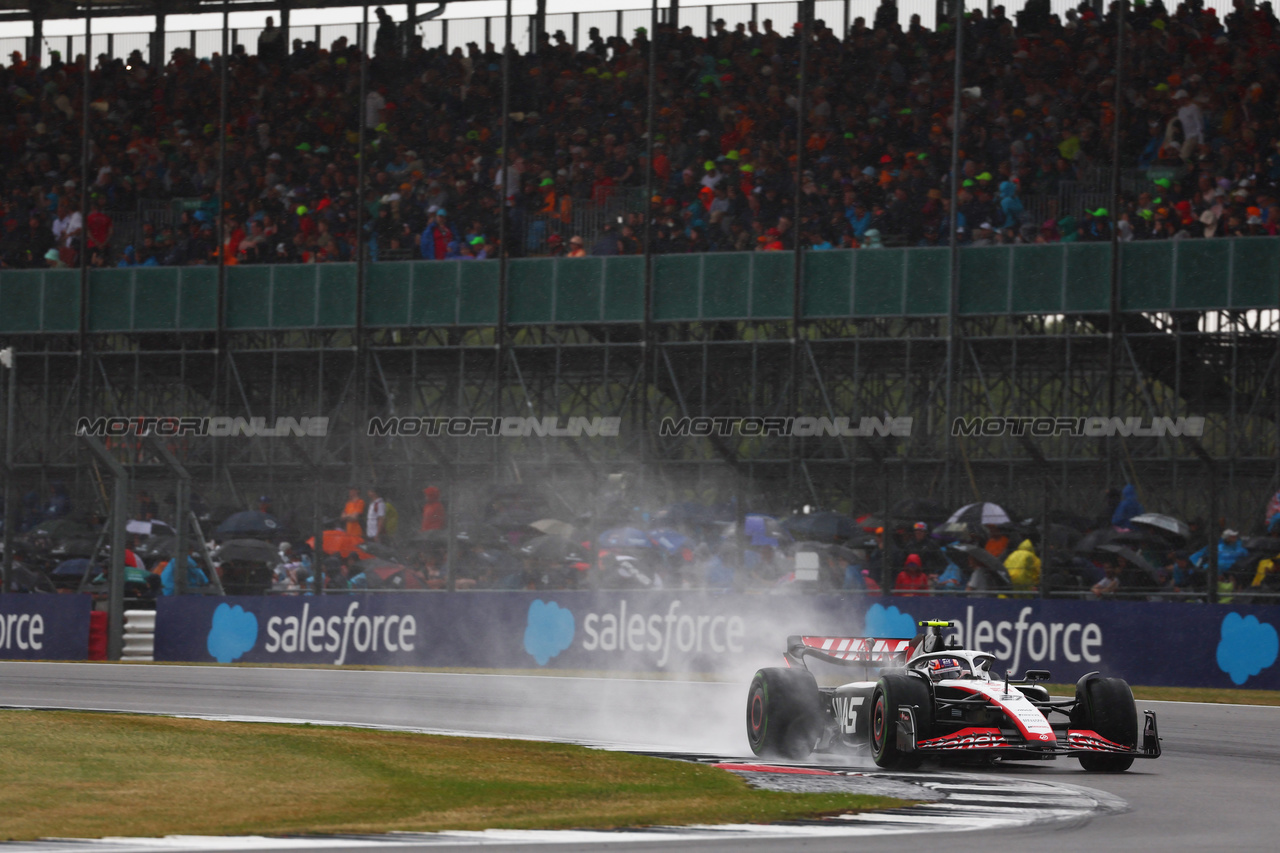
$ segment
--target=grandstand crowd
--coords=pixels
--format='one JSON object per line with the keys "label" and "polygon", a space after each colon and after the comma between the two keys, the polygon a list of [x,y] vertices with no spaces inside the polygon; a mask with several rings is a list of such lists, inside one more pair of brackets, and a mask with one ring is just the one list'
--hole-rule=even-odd
{"label": "grandstand crowd", "polygon": [[[43,66],[16,53],[0,69],[0,261],[6,269],[77,266],[83,227],[92,267],[214,264],[346,261],[363,242],[373,260],[495,257],[505,205],[509,256],[637,253],[643,251],[646,209],[653,222],[652,250],[659,253],[794,249],[944,245],[948,244],[954,34],[945,22],[931,32],[887,3],[842,35],[819,19],[810,30],[800,222],[795,221],[797,81],[802,29],[778,33],[769,21],[729,28],[718,20],[707,39],[671,26],[659,27],[652,194],[646,201],[648,32],[604,40],[594,29],[576,51],[563,32],[544,34],[536,52],[511,56],[509,168],[500,173],[502,57],[495,45],[426,49],[380,10],[366,99],[360,102],[360,49],[343,38],[327,46],[287,40],[270,25],[252,54],[239,45],[229,59],[225,191],[218,188],[220,59],[176,49],[164,68],[151,67],[139,51],[124,60],[99,57],[90,79],[90,170],[81,175],[82,57]],[[1012,19],[1003,6],[970,12],[965,25],[958,231],[965,245],[1086,241],[1165,239],[1276,235],[1280,227],[1280,44],[1272,4],[1235,0],[1229,13],[1192,0],[1171,11],[1159,1],[1136,0],[1128,10],[1120,136],[1121,167],[1148,170],[1140,191],[1127,194],[1117,209],[1061,210],[1035,217],[1025,200],[1051,194],[1089,168],[1109,168],[1114,124],[1116,6],[1100,16],[1084,3],[1061,19],[1033,0]],[[605,209],[610,198],[634,199],[637,205],[585,239],[574,229],[574,208]],[[138,213],[184,199],[173,220],[142,224]],[[367,189],[357,184],[360,122],[367,132]],[[132,229],[126,246],[113,231],[126,220]],[[357,234],[357,205],[366,205],[365,234]],[[80,210],[82,180],[89,181],[89,208]],[[224,215],[222,246],[215,224]]]}

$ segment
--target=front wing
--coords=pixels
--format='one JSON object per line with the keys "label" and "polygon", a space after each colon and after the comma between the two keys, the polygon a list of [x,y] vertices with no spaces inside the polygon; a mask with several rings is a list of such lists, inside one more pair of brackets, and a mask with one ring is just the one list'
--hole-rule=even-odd
{"label": "front wing", "polygon": [[1091,730],[1067,729],[1065,736],[1049,742],[1032,742],[1015,732],[992,727],[968,727],[941,736],[925,739],[918,739],[914,708],[905,707],[900,709],[897,724],[897,747],[900,752],[924,755],[989,754],[1005,754],[1016,753],[1025,758],[1047,758],[1101,753],[1131,755],[1136,758],[1158,758],[1161,753],[1156,714],[1149,710],[1144,711],[1144,723],[1138,746],[1130,747],[1113,742]]}

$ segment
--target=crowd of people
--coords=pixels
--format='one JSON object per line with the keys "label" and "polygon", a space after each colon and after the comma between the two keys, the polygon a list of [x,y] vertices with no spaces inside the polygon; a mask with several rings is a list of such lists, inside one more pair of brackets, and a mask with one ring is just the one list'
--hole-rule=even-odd
{"label": "crowd of people", "polygon": [[[277,511],[270,497],[262,495],[255,508],[208,520],[213,542],[188,538],[188,585],[209,588],[214,570],[227,592],[306,594],[320,582],[327,592],[373,589],[445,589],[451,580],[457,589],[678,588],[772,591],[838,591],[899,595],[1038,595],[1043,587],[1053,594],[1103,599],[1165,597],[1201,600],[1212,581],[1215,554],[1219,600],[1242,602],[1280,590],[1280,492],[1271,499],[1253,537],[1225,526],[1213,543],[1204,523],[1145,513],[1135,486],[1107,490],[1096,516],[1053,515],[1047,528],[1038,520],[1016,521],[996,504],[974,504],[951,513],[930,501],[907,501],[930,518],[913,521],[906,515],[848,517],[835,512],[774,517],[749,513],[739,519],[734,505],[671,504],[644,511],[625,492],[597,494],[593,513],[566,522],[555,518],[554,504],[536,487],[496,487],[467,509],[446,504],[439,487],[427,486],[416,501],[370,486],[348,489],[345,501],[324,521],[318,562],[313,518]],[[84,559],[99,547],[103,518],[85,518],[77,534],[57,529],[57,523],[78,519],[62,483],[53,483],[43,505],[33,493],[24,500],[18,551],[26,580],[74,590],[85,571],[102,572],[106,557]],[[176,594],[174,529],[158,520],[165,512],[145,490],[135,500],[125,558],[130,594],[142,598]],[[802,574],[800,553],[814,553],[816,577]],[[79,551],[66,538],[86,537]],[[196,512],[207,511],[196,495]],[[61,571],[70,562],[78,572]]]}
{"label": "crowd of people", "polygon": [[[602,255],[642,252],[648,216],[658,253],[839,248],[944,245],[949,241],[954,35],[948,22],[931,32],[887,2],[842,34],[820,19],[809,30],[803,157],[797,158],[797,74],[802,31],[716,22],[707,38],[665,24],[658,29],[655,124],[646,128],[649,32],[603,39],[594,29],[576,50],[562,32],[544,34],[536,52],[512,55],[507,169],[500,169],[502,58],[495,45],[427,49],[382,11],[365,99],[360,100],[360,51],[343,37],[329,46],[286,40],[272,23],[252,54],[239,45],[229,58],[225,186],[218,187],[220,60],[177,49],[162,69],[137,52],[124,59],[99,58],[91,74],[89,171],[80,174],[82,56],[41,65],[16,53],[0,71],[0,142],[8,166],[0,177],[0,262],[5,269],[78,266],[82,229],[92,267],[347,261],[364,245],[372,260],[495,258],[504,210],[509,254]],[[1116,204],[1033,217],[1028,203],[1109,162],[1115,123],[1115,4],[1101,17],[1086,4],[1059,19],[1044,0],[1032,0],[1011,19],[1003,6],[970,12],[966,21],[957,222],[960,240],[969,245],[1109,240],[1114,227],[1123,241],[1278,234],[1280,227],[1280,44],[1272,4],[1235,0],[1229,15],[1192,0],[1169,10],[1158,0],[1135,0],[1127,14],[1119,133],[1121,166],[1147,169],[1148,183]],[[638,203],[618,224],[584,237],[574,232],[575,208],[624,196]],[[116,221],[175,198],[184,200],[179,218],[141,225],[122,247]],[[366,133],[367,186],[357,186],[361,122]],[[643,197],[650,168],[653,195]]]}

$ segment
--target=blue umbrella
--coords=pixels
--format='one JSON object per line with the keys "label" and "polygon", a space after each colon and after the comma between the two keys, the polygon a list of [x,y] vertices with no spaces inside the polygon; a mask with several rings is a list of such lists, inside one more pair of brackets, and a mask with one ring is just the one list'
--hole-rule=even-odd
{"label": "blue umbrella", "polygon": [[796,537],[829,542],[835,542],[855,538],[863,533],[852,517],[834,512],[824,511],[793,516],[783,522],[783,527]]}
{"label": "blue umbrella", "polygon": [[649,548],[653,546],[645,532],[636,528],[628,527],[620,527],[604,531],[597,539],[598,547],[614,549],[639,548]]}
{"label": "blue umbrella", "polygon": [[254,510],[235,513],[222,522],[215,531],[215,536],[222,537],[257,536],[272,536],[280,532],[281,526],[277,519],[270,514]]}
{"label": "blue umbrella", "polygon": [[54,570],[52,574],[56,576],[67,577],[82,577],[86,571],[88,571],[91,564],[90,560],[86,558],[76,558],[61,562]]}
{"label": "blue umbrella", "polygon": [[651,543],[669,554],[676,554],[691,541],[689,538],[670,528],[661,528],[648,531],[648,536]]}
{"label": "blue umbrella", "polygon": [[763,515],[746,515],[745,520],[745,532],[750,539],[750,545],[755,546],[776,546],[782,541],[790,539],[785,530],[775,518]]}

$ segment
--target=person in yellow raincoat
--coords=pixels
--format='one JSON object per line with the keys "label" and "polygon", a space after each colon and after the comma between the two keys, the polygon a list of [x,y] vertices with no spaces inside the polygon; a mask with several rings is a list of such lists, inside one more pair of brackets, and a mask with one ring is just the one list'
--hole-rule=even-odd
{"label": "person in yellow raincoat", "polygon": [[1032,590],[1037,588],[1040,580],[1041,562],[1034,550],[1033,543],[1029,539],[1021,542],[1017,549],[1013,551],[1003,564],[1008,571],[1014,590]]}

